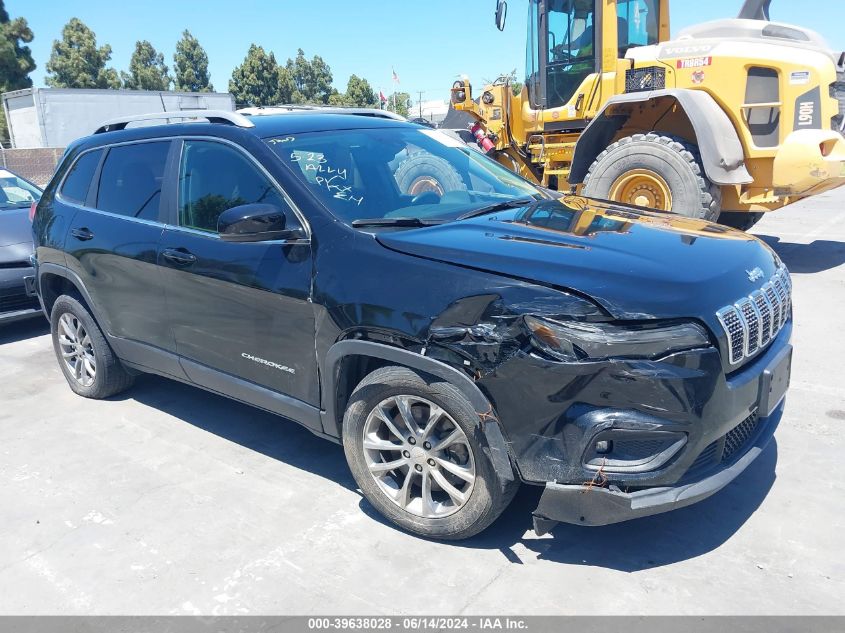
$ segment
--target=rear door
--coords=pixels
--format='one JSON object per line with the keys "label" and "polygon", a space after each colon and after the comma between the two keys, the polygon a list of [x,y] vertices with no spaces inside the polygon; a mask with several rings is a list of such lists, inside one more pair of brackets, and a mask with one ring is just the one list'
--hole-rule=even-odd
{"label": "rear door", "polygon": [[158,247],[164,227],[161,218],[166,211],[167,167],[173,142],[169,140],[150,140],[105,147],[94,177],[95,186],[88,192],[84,203],[77,202],[77,211],[70,225],[65,245],[68,265],[81,279],[108,334],[127,342],[118,352],[123,357],[171,373],[172,366],[160,359],[148,358],[144,351],[132,342],[174,353],[176,347],[166,319],[166,307],[157,257]]}
{"label": "rear door", "polygon": [[211,375],[206,368],[225,373],[316,406],[319,400],[314,334],[314,314],[310,298],[312,267],[310,241],[242,243],[222,242],[217,233],[217,219],[224,210],[247,203],[275,204],[285,212],[290,229],[301,223],[287,197],[259,163],[239,147],[222,141],[200,139],[184,141],[179,159],[175,226],[168,226],[162,239],[159,262],[162,267],[170,319],[185,372],[196,382],[220,391],[220,376]]}

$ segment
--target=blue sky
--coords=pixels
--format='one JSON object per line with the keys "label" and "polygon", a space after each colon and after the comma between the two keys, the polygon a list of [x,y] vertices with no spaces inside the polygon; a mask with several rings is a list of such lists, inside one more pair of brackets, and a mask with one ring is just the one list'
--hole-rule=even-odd
{"label": "blue sky", "polygon": [[[413,2],[393,0],[257,0],[182,2],[151,0],[140,2],[113,0],[5,0],[6,8],[12,17],[25,16],[36,36],[31,46],[38,67],[33,76],[36,86],[44,86],[45,67],[53,41],[60,36],[62,26],[72,17],[78,17],[96,32],[98,44],[109,43],[113,49],[112,66],[126,70],[136,39],[149,39],[171,66],[174,47],[184,27],[190,29],[209,53],[212,80],[217,90],[226,91],[232,69],[241,62],[252,41],[274,52],[282,63],[302,47],[308,56],[319,53],[332,68],[336,87],[342,92],[351,73],[367,78],[376,89],[391,90],[391,66],[401,78],[401,88],[418,100],[418,91],[424,91],[423,99],[445,99],[452,81],[459,75],[468,74],[475,84],[516,68],[521,77],[524,64],[526,0],[509,0],[509,24],[503,34],[493,27],[494,0],[429,0]],[[845,50],[845,31],[842,20],[830,17],[842,10],[842,0],[774,0],[772,12],[774,19],[799,24],[819,31],[835,50]],[[673,0],[672,5],[673,33],[688,25],[711,19],[736,16],[741,0]]]}

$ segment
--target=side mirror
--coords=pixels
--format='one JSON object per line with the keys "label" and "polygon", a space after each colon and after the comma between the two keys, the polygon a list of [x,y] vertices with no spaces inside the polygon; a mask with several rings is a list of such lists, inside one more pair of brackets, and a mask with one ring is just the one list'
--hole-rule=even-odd
{"label": "side mirror", "polygon": [[495,16],[496,27],[501,31],[503,31],[505,27],[507,16],[507,4],[506,0],[497,0],[497,4]]}
{"label": "side mirror", "polygon": [[218,232],[222,240],[230,242],[255,242],[293,239],[302,237],[302,232],[297,229],[286,229],[286,213],[277,206],[266,204],[247,204],[231,208],[223,212],[218,219]]}

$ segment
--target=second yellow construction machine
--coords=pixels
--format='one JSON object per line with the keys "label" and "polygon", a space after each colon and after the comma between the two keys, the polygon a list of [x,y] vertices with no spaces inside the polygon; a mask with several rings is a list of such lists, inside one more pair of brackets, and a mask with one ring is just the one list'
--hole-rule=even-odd
{"label": "second yellow construction machine", "polygon": [[[818,34],[801,27],[769,21],[769,0],[747,0],[738,17],[692,26],[670,39],[669,0],[528,0],[528,48],[525,84],[515,95],[510,80],[503,77],[474,95],[468,79],[454,83],[451,93],[453,106],[473,116],[472,134],[483,150],[519,174],[553,189],[714,220],[746,230],[766,212],[845,184],[845,53],[834,53]],[[497,1],[496,26],[504,30],[508,3]]]}

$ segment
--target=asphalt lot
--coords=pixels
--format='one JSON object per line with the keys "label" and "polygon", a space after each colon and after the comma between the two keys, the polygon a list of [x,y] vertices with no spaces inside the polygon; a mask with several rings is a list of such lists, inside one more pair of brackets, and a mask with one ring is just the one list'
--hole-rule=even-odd
{"label": "asphalt lot", "polygon": [[412,537],[385,523],[358,494],[339,447],[313,436],[296,424],[187,386],[154,377],[143,377],[130,392],[105,403],[81,399],[69,391],[53,356],[45,320],[0,328],[0,614],[845,614],[845,559],[841,536],[845,527],[845,387],[843,383],[845,280],[845,192],[825,195],[766,217],[753,232],[774,246],[793,273],[795,314],[793,382],[776,442],[737,480],[710,500],[669,514],[603,528],[560,526],[543,539],[530,532],[530,512],[536,503],[536,492],[525,488],[502,519],[481,536],[460,544],[441,544]]}

